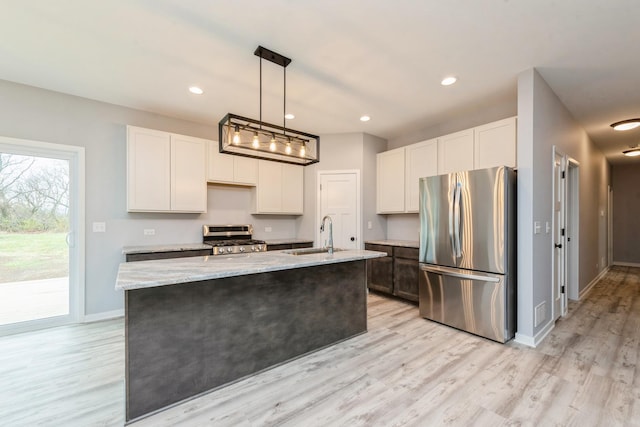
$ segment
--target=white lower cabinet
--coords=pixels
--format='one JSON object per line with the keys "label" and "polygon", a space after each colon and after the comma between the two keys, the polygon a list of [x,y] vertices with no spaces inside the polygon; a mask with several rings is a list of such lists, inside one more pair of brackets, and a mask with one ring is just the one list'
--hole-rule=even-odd
{"label": "white lower cabinet", "polygon": [[219,151],[219,145],[217,141],[209,141],[208,167],[207,182],[237,185],[256,186],[258,177],[258,161],[257,159],[221,153]]}
{"label": "white lower cabinet", "polygon": [[206,177],[206,140],[137,127],[127,126],[127,210],[131,212],[206,212],[207,204]]}
{"label": "white lower cabinet", "polygon": [[303,202],[304,180],[303,167],[284,163],[262,160],[258,160],[258,180],[253,194],[255,214],[278,214],[303,215]]}

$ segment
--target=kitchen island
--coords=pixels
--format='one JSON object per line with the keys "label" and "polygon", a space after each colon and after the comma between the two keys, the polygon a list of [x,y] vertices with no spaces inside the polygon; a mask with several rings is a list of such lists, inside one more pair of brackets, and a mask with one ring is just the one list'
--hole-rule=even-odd
{"label": "kitchen island", "polygon": [[131,421],[171,405],[359,334],[366,332],[366,260],[386,255],[375,251],[349,250],[326,253],[294,255],[285,251],[133,262],[120,264],[116,289],[125,290],[126,420]]}

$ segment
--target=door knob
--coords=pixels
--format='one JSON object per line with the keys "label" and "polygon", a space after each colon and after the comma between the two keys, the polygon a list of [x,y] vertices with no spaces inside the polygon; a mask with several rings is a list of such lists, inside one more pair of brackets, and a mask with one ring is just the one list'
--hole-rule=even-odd
{"label": "door knob", "polygon": [[562,248],[562,244],[554,244],[554,247],[559,249]]}
{"label": "door knob", "polygon": [[350,241],[353,241],[351,242],[355,241],[355,237],[351,236],[353,237],[350,237]]}

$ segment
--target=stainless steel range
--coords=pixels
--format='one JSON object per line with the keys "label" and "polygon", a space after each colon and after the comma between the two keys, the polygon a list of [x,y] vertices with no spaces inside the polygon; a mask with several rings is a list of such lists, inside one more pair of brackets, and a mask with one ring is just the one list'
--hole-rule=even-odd
{"label": "stainless steel range", "polygon": [[213,255],[234,254],[256,252],[262,252],[267,250],[267,246],[265,241],[252,239],[253,229],[252,225],[203,225],[203,243],[213,247]]}

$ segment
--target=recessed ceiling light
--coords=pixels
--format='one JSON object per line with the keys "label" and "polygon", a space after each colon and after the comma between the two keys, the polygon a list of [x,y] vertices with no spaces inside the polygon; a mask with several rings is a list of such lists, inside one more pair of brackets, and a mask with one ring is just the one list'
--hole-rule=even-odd
{"label": "recessed ceiling light", "polygon": [[365,122],[369,121],[371,119],[370,116],[366,115],[364,115],[360,117],[360,121]]}
{"label": "recessed ceiling light", "polygon": [[441,81],[441,85],[446,86],[454,84],[457,80],[457,78],[452,76],[450,76],[445,78]]}
{"label": "recessed ceiling light", "polygon": [[200,95],[204,93],[204,91],[199,87],[195,86],[191,86],[190,88],[189,86],[189,91],[194,94]]}
{"label": "recessed ceiling light", "polygon": [[290,113],[285,114],[285,119],[290,120],[294,119],[295,117],[295,115]]}
{"label": "recessed ceiling light", "polygon": [[629,119],[614,123],[610,125],[614,130],[619,131],[623,131],[633,129],[640,126],[640,121],[639,117],[634,119]]}

